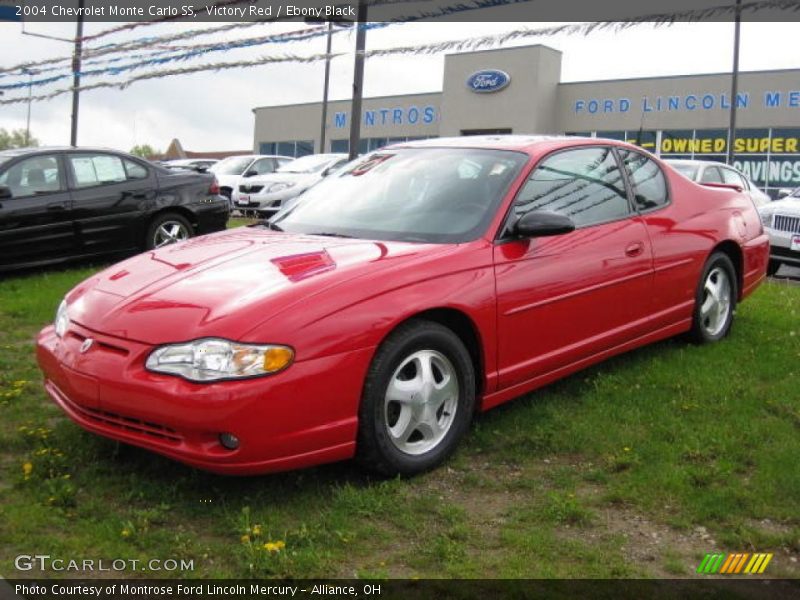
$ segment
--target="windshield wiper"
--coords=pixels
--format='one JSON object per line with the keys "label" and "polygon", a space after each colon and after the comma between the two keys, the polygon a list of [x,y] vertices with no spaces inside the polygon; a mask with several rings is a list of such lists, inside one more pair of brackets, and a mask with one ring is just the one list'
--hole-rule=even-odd
{"label": "windshield wiper", "polygon": [[324,236],[328,237],[345,238],[353,238],[354,236],[339,233],[331,232],[313,232],[308,234],[309,235]]}
{"label": "windshield wiper", "polygon": [[274,223],[273,223],[267,219],[263,219],[260,224],[268,228],[268,229],[280,232],[284,231],[281,227]]}

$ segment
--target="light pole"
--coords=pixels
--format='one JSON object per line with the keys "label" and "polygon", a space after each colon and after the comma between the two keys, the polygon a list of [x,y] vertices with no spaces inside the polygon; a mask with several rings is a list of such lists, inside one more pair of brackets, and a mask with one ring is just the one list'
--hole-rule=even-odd
{"label": "light pole", "polygon": [[72,66],[73,70],[72,114],[71,117],[71,132],[70,145],[73,147],[77,146],[78,112],[79,110],[79,99],[80,77],[82,50],[83,24],[84,19],[83,14],[84,0],[79,0],[79,13],[77,19],[77,26],[75,44]]}
{"label": "light pole", "polygon": [[31,115],[32,93],[32,77],[36,72],[30,69],[24,68],[22,73],[27,73],[29,76],[29,88],[27,108],[26,130],[25,139],[25,145],[26,147],[30,145],[30,127]]}
{"label": "light pole", "polygon": [[[326,142],[326,128],[328,105],[331,53],[332,45],[332,34],[334,24],[339,27],[350,27],[353,23],[346,19],[339,19],[335,17],[327,21],[327,31],[326,54],[324,74],[323,95],[319,152],[324,154]],[[325,21],[311,17],[305,17],[305,22],[311,24],[317,24]]]}
{"label": "light pole", "polygon": [[357,16],[357,28],[353,86],[353,94],[351,108],[351,121],[349,147],[349,160],[355,159],[358,155],[358,147],[360,139],[361,110],[363,94],[364,54],[366,37],[367,5],[365,0],[359,0]]}
{"label": "light pole", "polygon": [[726,160],[727,164],[731,165],[733,161],[736,129],[738,84],[739,66],[740,31],[741,21],[741,12],[742,0],[736,0],[734,42],[733,65],[732,73],[730,118],[728,134],[727,155]]}

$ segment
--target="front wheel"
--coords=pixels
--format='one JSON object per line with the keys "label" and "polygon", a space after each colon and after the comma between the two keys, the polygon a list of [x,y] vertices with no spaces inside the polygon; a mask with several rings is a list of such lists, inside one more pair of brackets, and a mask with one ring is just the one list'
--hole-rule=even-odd
{"label": "front wheel", "polygon": [[737,298],[737,281],[735,269],[730,259],[725,253],[713,253],[706,263],[701,276],[696,293],[693,321],[690,337],[697,343],[708,343],[718,341],[727,335],[731,327]]}
{"label": "front wheel", "polygon": [[414,475],[438,466],[452,453],[467,431],[475,408],[475,375],[470,355],[457,335],[437,322],[415,320],[402,325],[379,348],[368,373],[360,410],[357,458],[368,468],[385,475]]}

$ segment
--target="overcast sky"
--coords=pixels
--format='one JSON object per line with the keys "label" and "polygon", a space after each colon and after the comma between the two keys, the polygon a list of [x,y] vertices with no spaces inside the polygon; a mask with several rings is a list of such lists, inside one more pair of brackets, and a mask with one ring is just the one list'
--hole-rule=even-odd
{"label": "overcast sky", "polygon": [[[181,76],[135,84],[124,90],[88,91],[81,95],[79,145],[96,145],[128,150],[135,144],[147,143],[163,151],[172,138],[179,138],[186,150],[222,150],[247,149],[253,146],[253,107],[321,100],[323,67],[320,63],[309,65],[287,64]],[[620,33],[594,33],[587,36],[558,36],[540,41],[563,52],[562,81],[570,81],[730,71],[733,28],[731,23],[700,23],[655,28],[649,24]],[[443,56],[416,56],[369,59],[365,73],[365,96],[441,91]],[[746,23],[742,24],[741,70],[800,68],[800,47],[797,43],[798,23]],[[478,36],[521,27],[521,23],[416,23],[370,31],[367,38],[368,49]],[[0,23],[0,65],[9,66],[29,60],[68,55],[71,45],[21,34],[20,23]],[[50,101],[32,104],[31,132],[44,144],[68,144],[71,101],[68,94]],[[280,52],[311,54],[324,52],[324,39],[293,44],[217,53],[199,62],[245,60]],[[331,99],[348,98],[352,82],[352,54],[332,60]],[[0,105],[0,129],[24,128],[27,106],[23,105]],[[253,36],[297,28],[297,24],[265,24],[226,34],[225,39]],[[26,24],[26,31],[69,37],[74,34],[74,24]],[[135,35],[114,35],[114,41],[179,31],[189,26],[166,24],[137,29]],[[355,34],[346,31],[335,36],[333,52],[353,52]],[[89,34],[111,27],[106,23],[89,23],[84,33]],[[195,39],[197,44],[224,38],[205,36]],[[86,83],[122,78],[87,78]],[[7,91],[6,98],[20,94]]]}

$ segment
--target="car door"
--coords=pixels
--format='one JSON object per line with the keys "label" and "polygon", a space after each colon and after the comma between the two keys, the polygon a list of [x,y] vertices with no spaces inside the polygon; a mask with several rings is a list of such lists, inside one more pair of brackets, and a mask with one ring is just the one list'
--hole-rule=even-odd
{"label": "car door", "polygon": [[[613,149],[608,146],[584,146],[559,151],[548,156],[537,165],[513,202],[505,230],[494,249],[498,320],[499,385],[506,387],[548,374],[641,335],[646,330],[652,289],[652,252],[647,232],[640,218],[632,209],[624,178]],[[511,223],[530,210],[549,211],[567,215],[576,223],[576,230],[564,235],[531,239],[518,239],[508,233]]]}
{"label": "car door", "polygon": [[100,253],[129,249],[141,246],[144,240],[139,239],[143,226],[143,221],[152,207],[157,193],[157,182],[153,170],[142,163],[129,158],[109,153],[95,152],[70,152],[66,156],[73,201],[73,216],[84,253]]}
{"label": "car door", "polygon": [[58,153],[37,155],[19,159],[5,166],[0,173],[0,185],[6,189],[5,197],[0,198],[0,266],[5,267],[49,261],[73,255],[77,252],[76,238],[71,217],[71,198],[67,189],[62,158]]}

